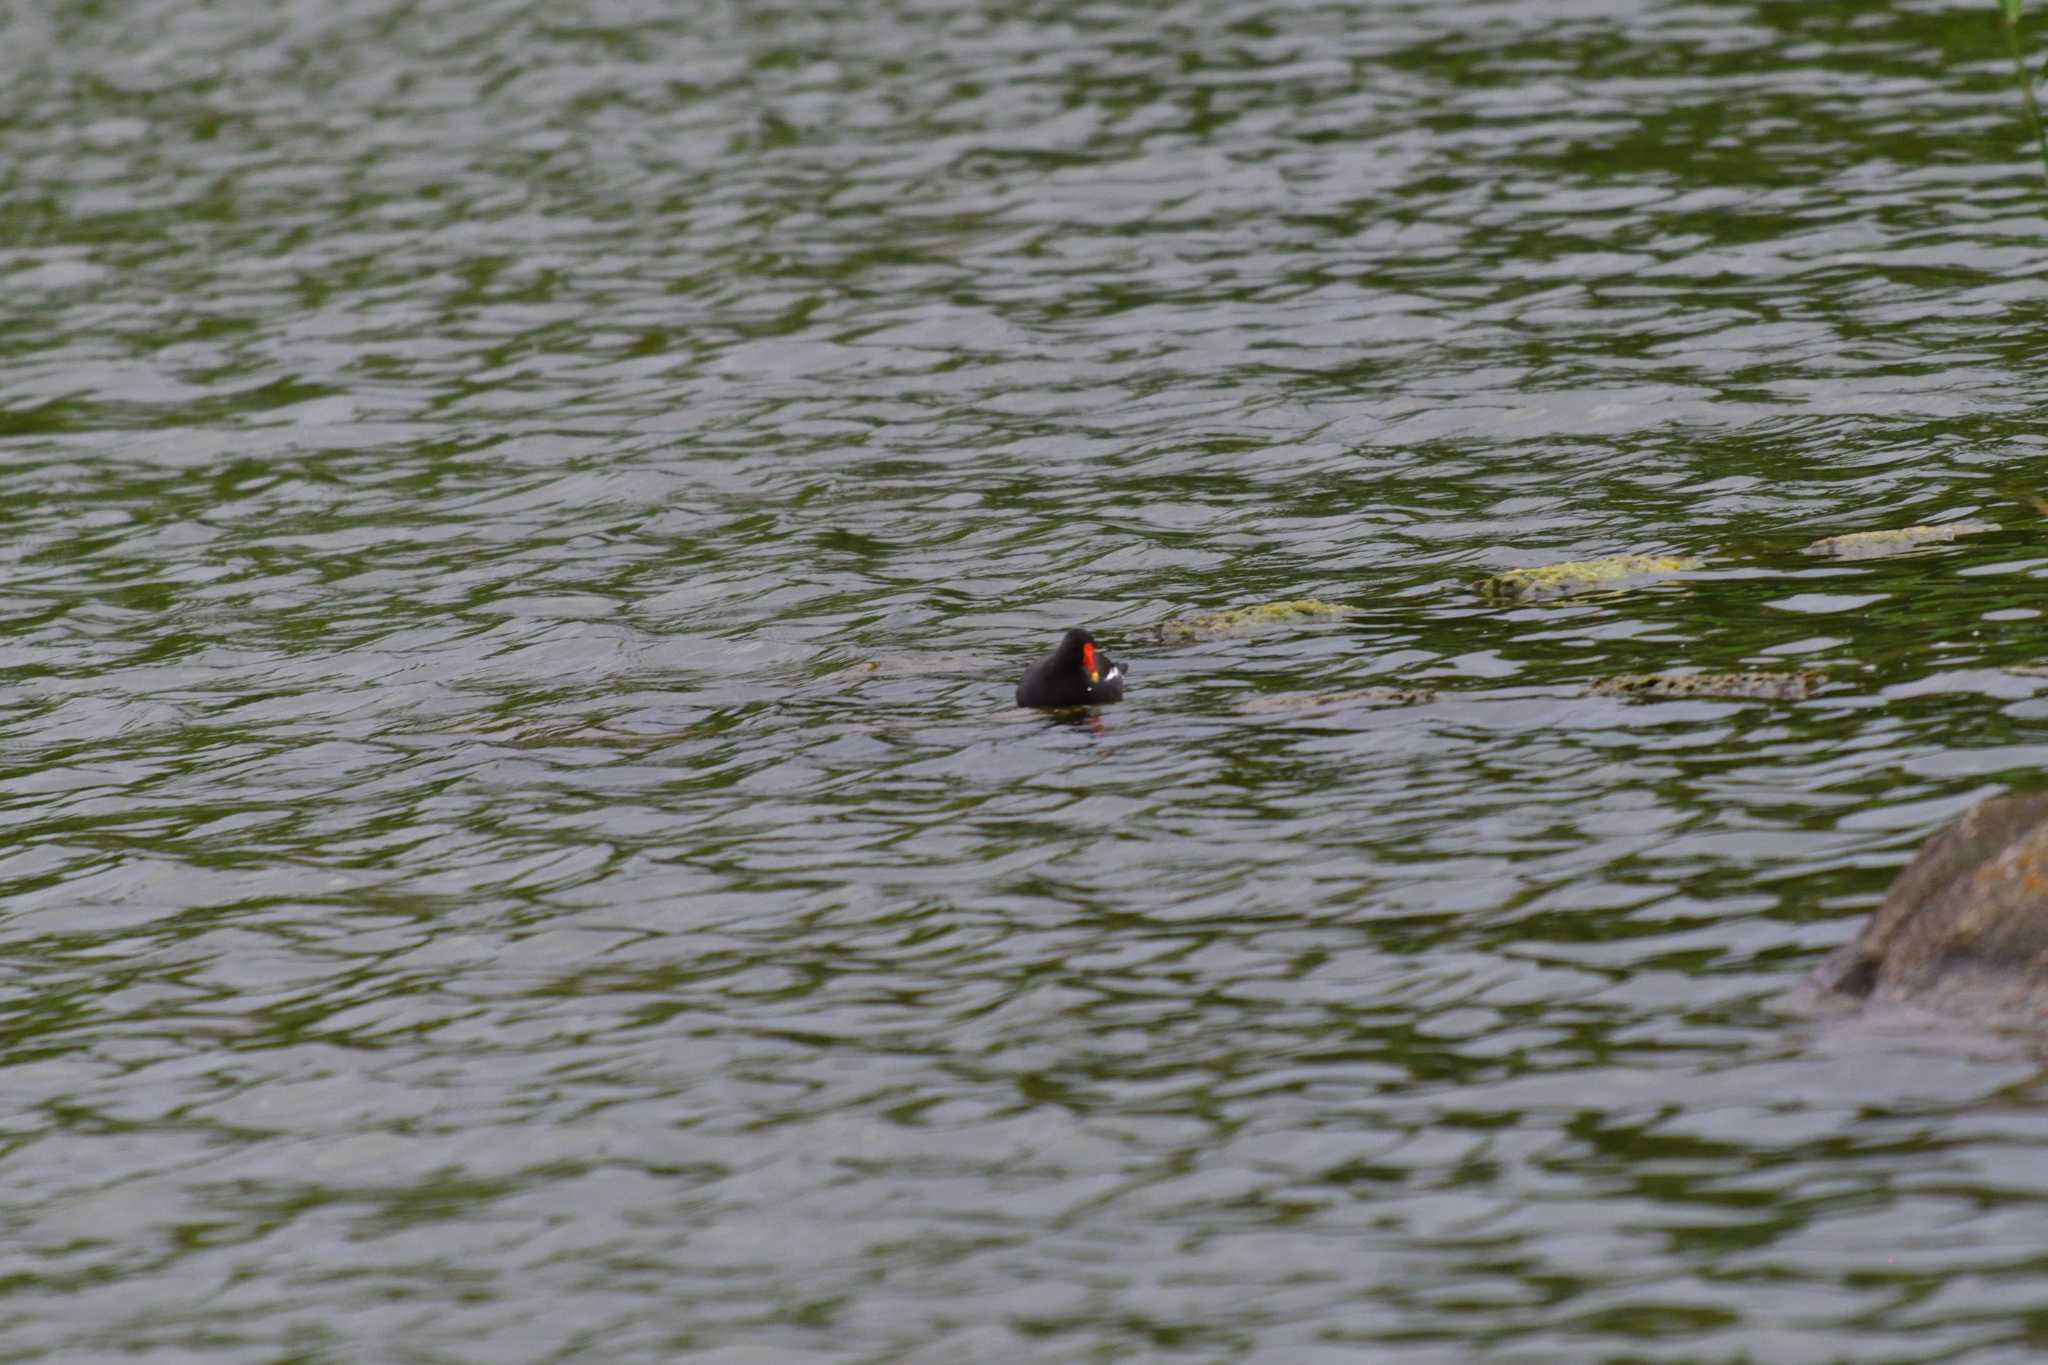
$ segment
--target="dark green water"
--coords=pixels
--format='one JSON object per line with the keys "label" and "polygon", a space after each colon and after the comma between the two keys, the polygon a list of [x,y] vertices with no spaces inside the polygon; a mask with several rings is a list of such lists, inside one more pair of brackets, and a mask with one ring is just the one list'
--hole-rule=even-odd
{"label": "dark green water", "polygon": [[[2048,1348],[2048,1106],[2037,1040],[1819,1011],[1797,989],[1929,831],[1980,794],[2045,781],[2048,718],[2041,609],[2048,596],[2048,209],[1989,4],[989,4],[166,3],[23,6],[0,21],[0,684],[0,1212],[0,1357],[8,1360],[946,1362],[1999,1361]],[[1692,581],[1506,610],[1472,594],[1485,572],[1625,550],[1708,555]],[[1074,621],[1133,664],[1130,701],[1078,726],[1011,709],[1014,677]],[[1614,672],[1814,667],[1832,684],[1812,701],[1623,703],[1582,692]],[[1308,594],[1358,607],[1349,622],[1168,649],[1144,632],[1184,612]],[[1799,554],[1817,535],[1965,516],[2005,528],[1955,547],[1848,565]],[[1433,705],[1248,709],[1279,693],[1432,686]]]}

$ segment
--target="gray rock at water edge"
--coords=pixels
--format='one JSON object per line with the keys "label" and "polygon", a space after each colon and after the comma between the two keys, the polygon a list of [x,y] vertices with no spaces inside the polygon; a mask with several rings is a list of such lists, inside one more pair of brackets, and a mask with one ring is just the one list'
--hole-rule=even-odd
{"label": "gray rock at water edge", "polygon": [[1953,1013],[2048,1015],[2048,794],[2001,796],[1981,803],[1928,841],[1894,881],[1884,902],[1856,939],[1831,955],[1814,974],[1816,987],[1874,1001],[1917,1004]]}

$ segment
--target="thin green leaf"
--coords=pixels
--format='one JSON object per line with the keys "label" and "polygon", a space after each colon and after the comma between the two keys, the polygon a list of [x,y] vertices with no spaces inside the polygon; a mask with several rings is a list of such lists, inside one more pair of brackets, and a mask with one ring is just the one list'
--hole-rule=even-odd
{"label": "thin green leaf", "polygon": [[2005,19],[2004,31],[2013,62],[2016,81],[2019,87],[2028,124],[2034,135],[2043,165],[2044,178],[2048,178],[2048,129],[2044,126],[2033,88],[2033,80],[2028,71],[2022,50],[2018,24],[2022,0],[1999,0]]}

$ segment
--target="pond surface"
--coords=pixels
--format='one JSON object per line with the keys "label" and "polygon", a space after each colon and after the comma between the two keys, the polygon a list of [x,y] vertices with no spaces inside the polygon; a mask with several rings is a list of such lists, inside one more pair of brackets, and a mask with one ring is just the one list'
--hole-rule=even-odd
{"label": "pond surface", "polygon": [[[1928,833],[1981,795],[2043,784],[2048,722],[2048,606],[2048,206],[1990,4],[1759,3],[622,3],[161,1],[0,20],[0,511],[0,811],[0,1194],[6,1359],[851,1362],[1994,1361],[2048,1348],[2048,1099],[2035,1039],[1823,1009],[1799,989]],[[1076,723],[1014,709],[1014,679],[1075,622],[1132,665],[1129,700]],[[1701,555],[1679,580],[1505,607],[1472,590],[1500,569],[1621,553]],[[1589,696],[1601,677],[1679,669],[1819,670],[1827,685],[1803,702]],[[1184,614],[1309,595],[1352,607],[1349,618],[1175,645],[1155,633]],[[1999,530],[1853,563],[1802,554],[1821,535],[1961,519]],[[1370,688],[1430,688],[1433,702],[1376,705]]]}

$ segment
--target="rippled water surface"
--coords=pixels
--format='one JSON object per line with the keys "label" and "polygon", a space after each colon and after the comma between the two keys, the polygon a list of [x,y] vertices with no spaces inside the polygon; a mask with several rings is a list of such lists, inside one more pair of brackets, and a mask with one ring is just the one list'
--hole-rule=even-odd
{"label": "rippled water surface", "polygon": [[[2044,781],[2046,663],[2048,212],[1990,3],[735,3],[163,3],[20,7],[0,22],[0,667],[3,671],[0,1353],[11,1359],[852,1362],[2019,1359],[2048,1346],[2048,1112],[2035,1039],[1822,1009],[1799,988],[1929,831],[1982,794]],[[1077,621],[1133,666],[1129,701],[1076,721],[1011,707],[1016,675]],[[1472,590],[1500,569],[1624,552],[1702,555],[1680,580],[1506,607]],[[1585,691],[1614,673],[1760,667],[1825,673],[1808,701],[1625,701]],[[1309,595],[1352,607],[1349,618],[1172,645],[1157,630],[1187,613]],[[1906,555],[1846,563],[1801,553],[1819,535],[1965,518],[2000,530]]]}

